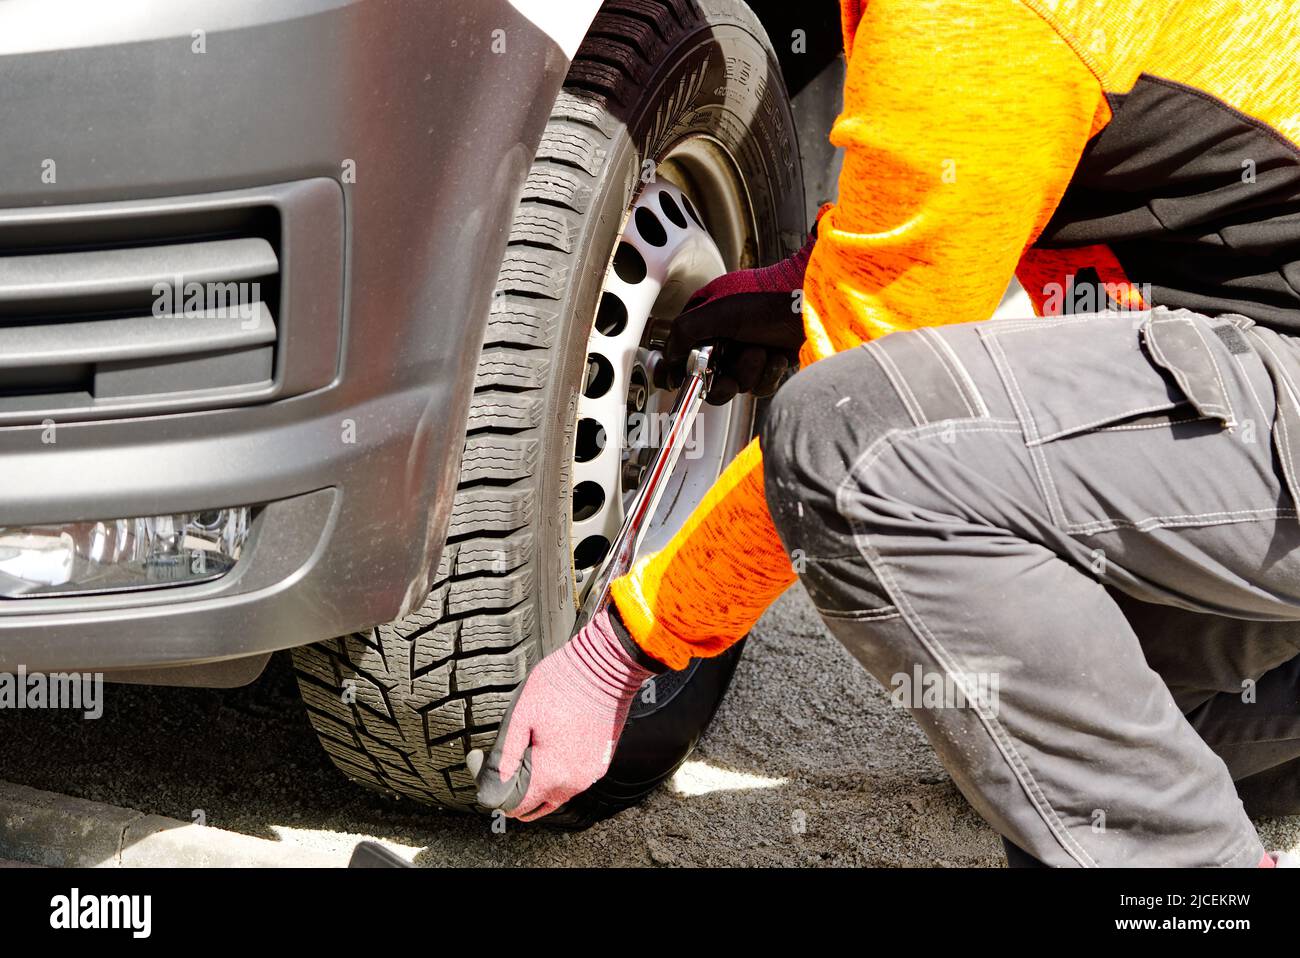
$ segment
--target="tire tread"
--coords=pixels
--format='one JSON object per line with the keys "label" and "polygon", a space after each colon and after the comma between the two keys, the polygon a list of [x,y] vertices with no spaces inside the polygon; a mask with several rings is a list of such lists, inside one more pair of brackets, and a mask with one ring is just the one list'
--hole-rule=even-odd
{"label": "tire tread", "polygon": [[539,656],[540,630],[531,596],[538,590],[534,559],[539,543],[537,481],[547,394],[562,306],[581,261],[583,232],[616,138],[625,133],[621,110],[649,78],[666,49],[703,20],[694,0],[609,0],[596,19],[555,102],[511,224],[474,383],[463,460],[451,511],[448,540],[442,551],[430,594],[420,607],[393,623],[294,650],[294,664],[306,710],[327,754],[346,776],[377,791],[462,810],[474,809],[474,784],[463,759],[467,749],[490,746],[513,691]]}

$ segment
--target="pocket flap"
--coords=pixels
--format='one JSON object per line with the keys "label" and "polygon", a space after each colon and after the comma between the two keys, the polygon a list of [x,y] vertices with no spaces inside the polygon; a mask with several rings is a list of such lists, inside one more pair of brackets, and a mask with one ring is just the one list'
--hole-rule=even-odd
{"label": "pocket flap", "polygon": [[[981,336],[1001,371],[1030,445],[1035,445],[1142,416],[1167,412],[1189,404],[1178,383],[1154,363],[1143,347],[1139,330],[1147,321],[1147,312],[1023,321],[994,321],[981,327]],[[1070,357],[1069,365],[1042,362],[1044,356],[1063,355]],[[1127,335],[1116,335],[1111,323],[1127,327]]]}
{"label": "pocket flap", "polygon": [[1153,361],[1172,376],[1185,396],[1203,416],[1219,419],[1229,428],[1237,426],[1234,412],[1219,362],[1230,362],[1232,352],[1250,350],[1239,329],[1228,320],[1215,321],[1186,310],[1160,310],[1152,313],[1142,332],[1147,349]]}

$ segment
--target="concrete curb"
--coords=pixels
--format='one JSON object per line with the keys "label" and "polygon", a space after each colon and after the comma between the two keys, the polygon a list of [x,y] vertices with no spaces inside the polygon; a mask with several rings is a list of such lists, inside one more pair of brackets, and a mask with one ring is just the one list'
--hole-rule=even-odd
{"label": "concrete curb", "polygon": [[348,862],[328,855],[277,842],[36,789],[0,781],[0,859],[50,867],[343,867]]}

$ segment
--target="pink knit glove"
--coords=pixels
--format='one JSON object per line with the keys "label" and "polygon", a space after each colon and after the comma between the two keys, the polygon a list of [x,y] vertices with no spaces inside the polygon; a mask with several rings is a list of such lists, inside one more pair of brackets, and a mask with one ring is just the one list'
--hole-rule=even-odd
{"label": "pink knit glove", "polygon": [[705,342],[720,345],[714,364],[716,372],[706,401],[716,406],[727,403],[739,393],[752,393],[763,398],[774,393],[786,371],[798,362],[798,352],[805,338],[799,299],[795,294],[801,288],[816,238],[815,232],[799,252],[773,266],[729,273],[719,277],[694,294],[672,327],[664,352],[663,374],[657,376],[657,386],[675,388],[681,385],[691,350]]}
{"label": "pink knit glove", "polygon": [[485,760],[479,749],[468,754],[466,762],[478,785],[478,801],[485,807],[502,809],[510,817],[529,822],[548,814],[599,780],[607,771],[633,700],[642,683],[654,673],[636,662],[616,636],[607,610],[603,610],[565,644],[541,660],[519,688],[505,714],[494,747]]}

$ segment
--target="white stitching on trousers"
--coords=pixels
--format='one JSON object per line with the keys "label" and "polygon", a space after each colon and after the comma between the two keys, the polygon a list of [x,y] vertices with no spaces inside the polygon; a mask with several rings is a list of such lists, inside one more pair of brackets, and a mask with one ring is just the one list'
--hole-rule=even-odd
{"label": "white stitching on trousers", "polygon": [[921,327],[922,332],[927,333],[936,341],[955,366],[960,376],[968,388],[971,396],[976,404],[976,413],[980,416],[987,418],[991,415],[981,393],[975,384],[967,369],[951,346],[937,330],[932,327]]}
{"label": "white stitching on trousers", "polygon": [[961,383],[942,355],[925,334],[927,327],[922,327],[919,331],[919,338],[934,355],[939,365],[949,377],[957,394],[960,396],[969,416],[974,417],[976,413]]}
{"label": "white stitching on trousers", "polygon": [[894,606],[889,606],[881,609],[871,610],[843,611],[828,610],[819,606],[815,606],[818,613],[825,618],[848,621],[885,621],[901,617],[901,612]]}
{"label": "white stitching on trousers", "polygon": [[[932,435],[943,430],[929,426],[905,430],[892,430],[872,443],[851,467],[836,493],[837,510],[854,531],[854,541],[867,565],[898,608],[910,630],[944,670],[946,678],[956,682],[969,671],[953,667],[958,664],[928,628],[915,610],[871,545],[869,537],[846,508],[844,497],[852,483],[900,438],[920,438],[928,430]],[[1096,867],[1096,862],[1070,833],[1046,797],[1027,764],[1015,748],[1014,740],[979,697],[970,698],[973,709],[1044,823],[1069,855],[1083,867]],[[961,431],[1020,432],[1019,424],[1014,428],[976,428]],[[952,426],[944,422],[938,426]]]}
{"label": "white stitching on trousers", "polygon": [[1044,454],[1038,445],[1030,441],[1038,438],[1037,427],[1028,410],[1027,403],[1011,368],[1001,344],[995,335],[981,336],[1010,400],[1021,422],[1023,431],[1027,432],[1026,445],[1038,482],[1039,492],[1048,511],[1049,517],[1054,523],[1063,524],[1067,521],[1063,514],[1063,508]]}
{"label": "white stitching on trousers", "polygon": [[890,357],[873,341],[863,344],[862,348],[875,358],[906,408],[916,425],[924,425],[927,421],[917,401]]}

